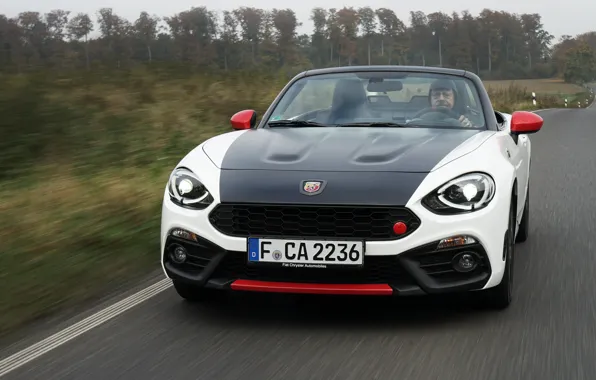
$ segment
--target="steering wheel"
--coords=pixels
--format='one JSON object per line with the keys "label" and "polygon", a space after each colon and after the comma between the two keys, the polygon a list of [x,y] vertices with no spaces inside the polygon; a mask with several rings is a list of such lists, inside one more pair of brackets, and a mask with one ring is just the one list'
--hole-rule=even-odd
{"label": "steering wheel", "polygon": [[461,126],[458,120],[460,116],[454,111],[448,108],[444,107],[433,108],[431,107],[427,107],[417,112],[413,117],[407,124],[414,123],[418,121],[427,121],[427,120],[447,122],[454,125]]}
{"label": "steering wheel", "polygon": [[445,107],[431,108],[433,107],[428,107],[419,111],[414,115],[413,119],[420,118],[427,119],[429,115],[438,116],[445,116],[458,120],[459,116],[456,112],[451,109]]}

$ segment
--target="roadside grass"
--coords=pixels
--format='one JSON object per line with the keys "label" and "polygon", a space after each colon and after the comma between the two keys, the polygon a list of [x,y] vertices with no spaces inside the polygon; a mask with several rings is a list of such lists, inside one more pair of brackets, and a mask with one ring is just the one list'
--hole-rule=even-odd
{"label": "roadside grass", "polygon": [[[284,73],[190,73],[139,69],[129,72],[107,72],[0,76],[0,170],[0,283],[0,336],[42,317],[100,296],[129,280],[137,278],[159,267],[159,232],[161,201],[170,170],[190,149],[210,137],[230,130],[229,117],[237,111],[251,107],[261,115],[290,77]],[[500,111],[532,107],[530,85],[526,90],[514,84],[491,89],[491,98]],[[553,105],[560,104],[557,94],[542,98]]]}
{"label": "roadside grass", "polygon": [[[230,130],[229,119],[234,112],[246,108],[254,108],[261,114],[286,81],[275,75],[264,76],[200,74],[177,78],[173,75],[137,70],[119,76],[97,73],[87,76],[52,77],[48,75],[0,76],[0,182],[0,280],[3,289],[0,293],[0,337],[41,317],[100,296],[129,280],[142,276],[159,267],[159,230],[161,201],[170,170],[185,153],[209,137]],[[261,85],[260,80],[270,80],[271,87]]]}
{"label": "roadside grass", "polygon": [[160,249],[154,233],[159,229],[159,208],[158,199],[163,188],[161,178],[146,171],[132,170],[102,170],[86,178],[74,175],[72,171],[55,168],[52,173],[20,188],[14,186],[0,192],[0,240],[3,246],[0,262],[0,280],[4,289],[0,306],[0,331],[4,333],[61,307],[73,306],[75,302],[84,301],[98,296],[124,281],[145,275],[149,269],[159,264],[154,253]]}
{"label": "roadside grass", "polygon": [[[562,80],[557,78],[551,79],[541,79],[489,81],[484,82],[495,109],[509,113],[515,110],[526,110],[550,108],[565,108],[565,99],[567,99],[567,107],[574,108],[578,108],[578,101],[582,108],[591,102],[592,98],[586,88],[578,85],[566,83]],[[532,100],[532,92],[536,93],[536,99],[537,103],[534,107]],[[586,98],[588,102],[586,105]]]}
{"label": "roadside grass", "polygon": [[576,93],[584,91],[584,88],[578,85],[566,83],[561,78],[550,78],[546,79],[534,79],[506,80],[490,80],[484,81],[485,87],[498,88],[505,88],[509,87],[513,84],[521,89],[526,89],[528,93],[536,92],[538,94],[546,93],[549,94],[561,94]]}

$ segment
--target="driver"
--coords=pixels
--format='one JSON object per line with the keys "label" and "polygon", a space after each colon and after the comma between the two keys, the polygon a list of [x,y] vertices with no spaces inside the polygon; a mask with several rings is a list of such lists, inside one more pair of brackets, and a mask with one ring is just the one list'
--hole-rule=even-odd
{"label": "driver", "polygon": [[[429,92],[429,99],[432,109],[445,108],[458,112],[454,109],[457,99],[457,90],[452,81],[444,79],[438,79],[431,84]],[[471,121],[465,116],[460,114],[459,121],[463,127],[474,127]]]}

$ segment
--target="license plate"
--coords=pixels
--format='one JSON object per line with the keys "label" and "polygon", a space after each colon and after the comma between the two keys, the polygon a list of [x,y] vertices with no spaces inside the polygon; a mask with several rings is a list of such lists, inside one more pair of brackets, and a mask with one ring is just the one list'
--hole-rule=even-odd
{"label": "license plate", "polygon": [[278,263],[286,267],[325,267],[328,265],[346,265],[359,266],[363,264],[364,256],[364,243],[360,241],[311,240],[270,239],[264,238],[248,238],[248,261],[255,263]]}

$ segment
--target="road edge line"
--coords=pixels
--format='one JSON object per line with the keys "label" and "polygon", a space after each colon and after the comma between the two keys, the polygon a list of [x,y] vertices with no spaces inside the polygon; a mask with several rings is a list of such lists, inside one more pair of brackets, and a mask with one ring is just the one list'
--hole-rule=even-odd
{"label": "road edge line", "polygon": [[116,303],[111,305],[76,323],[36,343],[5,358],[0,361],[0,377],[5,375],[28,363],[90,330],[118,316],[147,300],[159,294],[172,286],[170,278],[165,278]]}

